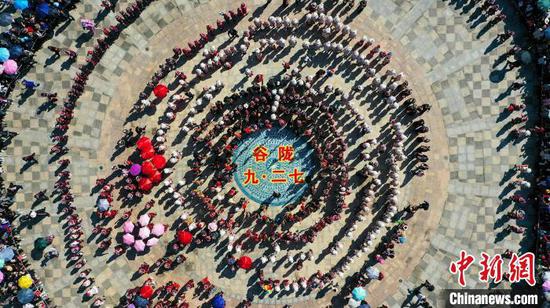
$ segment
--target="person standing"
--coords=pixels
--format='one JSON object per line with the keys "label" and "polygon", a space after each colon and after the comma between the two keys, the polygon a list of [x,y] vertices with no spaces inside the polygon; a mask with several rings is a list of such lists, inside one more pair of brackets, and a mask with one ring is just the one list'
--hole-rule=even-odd
{"label": "person standing", "polygon": [[232,28],[228,30],[228,34],[231,39],[233,39],[239,37],[237,30],[234,29],[236,28]]}
{"label": "person standing", "polygon": [[23,78],[22,82],[21,82],[24,87],[29,90],[34,90],[40,86],[40,83],[36,82],[37,81],[24,79]]}
{"label": "person standing", "polygon": [[57,47],[53,46],[49,45],[51,46],[46,47],[52,52],[53,52],[53,57],[56,59],[60,57],[60,55],[61,49]]}
{"label": "person standing", "polygon": [[38,162],[35,157],[36,153],[34,151],[32,154],[25,156],[21,159],[27,163],[32,165],[38,163]]}

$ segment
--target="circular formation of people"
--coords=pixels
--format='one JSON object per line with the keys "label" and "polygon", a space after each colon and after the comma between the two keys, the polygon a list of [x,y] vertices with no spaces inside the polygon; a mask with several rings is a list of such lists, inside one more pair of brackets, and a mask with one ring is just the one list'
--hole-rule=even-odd
{"label": "circular formation of people", "polygon": [[[167,59],[155,59],[159,69],[134,93],[134,104],[116,112],[127,119],[121,129],[122,137],[113,143],[111,164],[98,169],[92,191],[93,211],[82,211],[76,200],[81,197],[72,191],[71,182],[76,181],[70,153],[71,123],[75,120],[75,110],[90,87],[88,84],[110,47],[153,1],[136,0],[116,14],[117,24],[100,29],[95,20],[81,17],[82,37],[95,40],[82,65],[75,50],[45,44],[55,59],[67,56],[67,65],[77,68],[66,97],[41,89],[43,81],[24,78],[24,66],[41,65],[31,62],[33,50],[47,38],[46,34],[64,19],[75,4],[70,1],[16,1],[10,3],[21,17],[0,13],[0,23],[11,25],[11,40],[20,42],[0,52],[6,84],[2,103],[6,111],[12,101],[8,97],[14,86],[23,86],[32,94],[37,91],[48,102],[40,107],[47,111],[58,108],[50,153],[24,152],[22,174],[39,164],[39,157],[48,156],[49,164],[56,164],[54,187],[35,192],[30,213],[15,212],[3,206],[2,230],[9,230],[0,248],[0,267],[10,267],[0,277],[5,282],[5,300],[26,307],[64,305],[47,295],[46,288],[25,260],[26,254],[36,256],[47,269],[55,258],[66,258],[68,279],[80,289],[83,307],[245,307],[266,303],[288,306],[315,300],[334,307],[370,307],[369,286],[382,284],[389,274],[394,284],[396,273],[386,273],[398,250],[407,250],[412,232],[429,232],[420,222],[431,210],[443,207],[441,200],[410,200],[416,188],[429,186],[432,158],[444,152],[431,144],[445,133],[433,129],[432,98],[417,94],[418,82],[410,74],[414,72],[395,61],[395,49],[350,25],[369,5],[366,0],[266,1],[251,9],[247,3],[232,3],[232,7],[220,12],[217,19],[205,20],[204,31],[184,42],[175,42]],[[34,239],[34,251],[23,252],[16,243],[20,238],[11,234],[15,217],[30,229],[56,210],[65,239],[56,238],[53,232]],[[114,263],[130,266],[132,277],[124,292],[115,296],[105,295],[109,288],[95,279]],[[11,183],[5,188],[4,204],[11,205],[26,183]],[[494,1],[483,1],[482,7],[497,23],[505,18]],[[102,0],[103,12],[114,12],[116,3]],[[530,137],[531,129],[515,130],[516,139]],[[418,305],[432,307],[426,298],[418,291]],[[516,187],[530,188],[525,178],[513,182]],[[426,280],[420,287],[433,292],[434,285]],[[122,283],[115,272],[110,273],[112,284]],[[523,220],[524,213],[516,210],[511,217]],[[508,111],[523,110],[524,106],[511,104]],[[507,230],[518,233],[524,231],[511,224]],[[527,165],[518,165],[518,171],[530,173]],[[513,35],[509,30],[498,39],[505,40]],[[105,258],[106,262],[91,262],[91,258]],[[40,206],[49,200],[57,207]],[[16,138],[16,133],[7,132],[7,139]],[[371,300],[382,305],[384,298]],[[108,132],[120,137],[120,131]]]}

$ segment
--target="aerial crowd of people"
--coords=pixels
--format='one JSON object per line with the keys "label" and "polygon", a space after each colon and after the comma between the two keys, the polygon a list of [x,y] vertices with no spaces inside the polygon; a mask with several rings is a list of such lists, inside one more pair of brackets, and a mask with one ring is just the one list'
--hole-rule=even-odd
{"label": "aerial crowd of people", "polygon": [[[138,115],[155,108],[165,97],[170,101],[149,139],[146,127],[127,129],[117,147],[128,150],[148,137],[155,154],[170,156],[153,185],[160,185],[166,202],[187,208],[175,222],[177,231],[166,255],[153,264],[142,263],[135,274],[148,275],[156,271],[170,271],[186,261],[186,253],[227,240],[222,266],[232,272],[253,270],[256,291],[262,294],[337,291],[352,306],[368,305],[361,290],[372,281],[385,279],[377,266],[395,257],[395,249],[406,242],[408,222],[419,210],[429,210],[429,201],[398,209],[402,169],[406,169],[405,177],[422,177],[429,169],[430,129],[423,115],[431,109],[431,104],[417,102],[404,74],[389,67],[393,54],[369,36],[359,37],[358,31],[326,11],[322,3],[300,3],[283,0],[281,6],[302,5],[306,11],[302,21],[285,16],[255,17],[244,31],[238,32],[235,27],[249,12],[244,2],[233,11],[224,12],[184,47],[175,47],[173,55],[162,63],[131,110]],[[310,186],[299,202],[287,205],[276,218],[267,215],[268,203],[252,211],[248,199],[238,197],[238,190],[231,185],[236,167],[232,157],[240,142],[254,132],[275,127],[289,128],[308,141],[316,155],[320,168],[317,174],[301,179]],[[55,187],[49,195],[47,189],[34,193],[35,205],[56,197],[65,227],[66,260],[78,274],[78,283],[95,308],[107,303],[82,252],[84,231],[71,189],[70,159],[62,157],[69,152],[68,143],[70,124],[89,77],[124,29],[131,24],[152,1],[137,0],[116,16],[118,24],[104,28],[75,76],[69,92],[63,100],[51,137],[53,144],[49,152],[58,163]],[[7,71],[0,75],[2,130],[2,146],[7,145],[16,133],[5,131],[3,119],[11,103],[8,94],[18,82],[30,92],[40,89],[40,81],[22,79],[24,71],[34,64],[31,57],[59,23],[72,18],[69,13],[76,3],[68,1],[31,1],[14,20],[0,43],[9,52],[6,61],[18,60],[15,74]],[[100,237],[99,254],[113,250],[113,258],[131,252],[122,242],[112,246],[116,224],[131,221],[134,211],[113,208],[117,200],[134,207],[149,195],[150,188],[144,186],[144,174],[130,170],[136,164],[142,166],[148,159],[137,151],[112,169],[114,177],[97,179],[98,199],[107,200],[103,208],[98,208],[93,234]],[[15,219],[20,215],[10,209],[21,186],[13,183],[4,188],[3,179],[0,218],[1,300],[46,307],[49,299],[19,246]],[[547,230],[550,226],[546,150],[545,121],[536,127],[520,126],[513,131],[513,138],[520,139],[536,134],[542,138],[540,170],[536,184],[540,192],[536,197],[527,196],[533,172],[527,164],[518,164],[513,168],[521,175],[510,184],[517,189],[508,199],[520,205],[536,199],[539,205],[538,245],[540,265],[550,267]],[[196,298],[208,298],[213,307],[223,307],[223,295],[207,277],[199,281],[169,282],[159,286],[150,276],[141,286],[128,289],[120,304],[126,307],[190,307],[184,293],[194,288]],[[284,62],[279,76],[267,77],[248,66],[242,76],[253,84],[220,99],[215,98],[227,85],[220,79],[196,92],[195,84],[208,83],[211,75],[220,70],[231,70],[239,61],[261,62],[295,46],[305,50],[304,56],[294,62]],[[343,238],[332,241],[323,256],[345,254],[329,271],[305,273],[302,269],[314,260],[314,252],[306,246],[314,242],[324,229],[343,220],[344,212],[350,207],[345,198],[352,193],[351,177],[355,172],[364,186],[354,217],[342,226]],[[373,138],[373,130],[353,100],[369,93],[376,94],[371,104],[386,128]],[[519,5],[536,40],[545,41],[547,23],[534,8],[537,4],[523,1]],[[541,47],[537,52],[542,73],[542,119],[548,121],[550,87],[546,79],[546,50]],[[265,277],[264,266],[284,260],[297,273],[294,280]],[[331,80],[342,71],[356,68],[364,74],[350,90],[336,87]],[[346,69],[330,63],[313,74],[303,74],[304,67],[314,62],[319,54],[348,60]],[[51,234],[35,240],[35,248],[44,254],[42,265],[59,256]],[[352,250],[344,251],[343,239],[356,235],[375,207],[381,209],[368,225],[366,234]],[[191,157],[168,146],[167,138],[170,128],[187,137]],[[494,0],[484,0],[480,7],[496,23],[507,18]],[[170,177],[178,163],[189,159],[193,181],[175,180]],[[509,104],[505,111],[516,114],[512,122],[519,125],[528,121],[524,103]],[[46,209],[37,209],[21,217],[21,224],[34,224],[49,214]],[[181,60],[199,57],[201,62],[189,73],[177,70]],[[72,62],[77,60],[77,51],[48,45],[55,58],[64,53]],[[516,47],[508,52],[510,67],[520,66],[523,49]],[[182,94],[172,94],[162,83],[172,72]],[[151,219],[158,214],[152,210],[157,201],[149,199],[138,214]],[[218,49],[209,42],[226,31],[230,37],[227,47]],[[25,153],[23,171],[39,163],[39,153]],[[367,1],[341,1],[352,12],[361,12],[367,5]],[[427,281],[416,290],[422,306],[431,307],[421,289],[433,290],[433,285]],[[301,232],[291,231],[292,227],[317,213],[318,218]],[[268,247],[261,257],[253,261],[247,256],[259,243]],[[96,37],[96,25],[92,20],[81,19],[83,30]],[[525,218],[524,210],[515,208],[506,215],[519,221]],[[356,125],[344,130],[339,123],[344,115],[351,117]],[[59,100],[55,92],[40,92],[52,106]],[[510,223],[505,230],[522,234],[525,229]],[[351,146],[361,149],[355,157],[348,157],[346,152]],[[366,260],[364,266],[354,272],[352,263]],[[351,162],[365,162],[359,171],[350,167]],[[176,117],[186,117],[182,128],[174,124]],[[513,32],[507,31],[498,38],[502,41],[514,36]],[[305,29],[315,34],[305,39],[298,34]],[[111,10],[114,4],[103,0],[102,9]],[[249,308],[253,299],[248,297],[239,305]],[[526,83],[518,81],[511,86],[520,90]],[[404,144],[410,138],[415,147],[405,149]],[[140,225],[152,230],[154,226],[148,222]],[[345,277],[352,277],[341,285],[338,281]],[[382,197],[377,195],[384,186]]]}

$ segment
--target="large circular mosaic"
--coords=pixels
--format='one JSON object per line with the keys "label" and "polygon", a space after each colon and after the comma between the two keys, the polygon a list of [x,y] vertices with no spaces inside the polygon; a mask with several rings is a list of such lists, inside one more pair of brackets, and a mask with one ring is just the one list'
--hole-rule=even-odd
{"label": "large circular mosaic", "polygon": [[295,201],[300,198],[307,188],[307,184],[315,168],[313,149],[308,144],[306,138],[297,136],[289,127],[274,127],[255,132],[245,137],[234,154],[234,162],[237,166],[234,177],[236,183],[244,195],[255,202],[277,206],[284,205]]}

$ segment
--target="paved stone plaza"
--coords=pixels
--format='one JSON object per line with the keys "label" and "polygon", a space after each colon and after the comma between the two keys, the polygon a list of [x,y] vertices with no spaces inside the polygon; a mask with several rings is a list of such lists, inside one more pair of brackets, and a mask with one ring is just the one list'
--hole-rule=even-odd
{"label": "paved stone plaza", "polygon": [[[473,1],[412,0],[370,0],[366,9],[357,14],[341,5],[334,7],[326,5],[327,11],[358,31],[358,37],[365,35],[394,54],[388,67],[404,73],[417,104],[430,103],[433,108],[422,117],[430,128],[429,170],[424,177],[413,177],[403,164],[398,208],[428,200],[431,209],[418,212],[408,223],[407,242],[397,247],[395,257],[378,266],[385,276],[383,280],[369,282],[367,300],[371,306],[399,307],[412,299],[409,291],[429,279],[437,289],[426,296],[436,307],[438,290],[457,287],[456,278],[448,272],[449,265],[463,249],[478,257],[483,252],[493,255],[508,249],[524,251],[532,244],[524,235],[504,232],[506,205],[503,200],[511,191],[507,184],[513,178],[513,164],[532,163],[525,158],[535,149],[531,143],[509,141],[510,127],[502,110],[512,102],[528,101],[527,112],[534,115],[536,104],[532,86],[516,92],[509,87],[520,75],[533,85],[533,69],[526,65],[520,69],[508,69],[502,55],[512,47],[512,40],[498,44],[496,37],[506,29],[515,31],[514,43],[521,45],[524,34],[514,10],[503,0],[501,5],[507,14],[507,21],[490,27]],[[223,237],[218,245],[186,250],[187,260],[174,270],[142,276],[134,275],[142,262],[151,264],[163,256],[178,227],[176,220],[185,210],[192,211],[193,203],[187,202],[181,208],[163,200],[166,193],[159,185],[134,208],[132,220],[136,218],[147,200],[157,199],[155,221],[170,225],[170,230],[150,252],[142,255],[113,257],[113,248],[97,255],[99,239],[91,233],[98,191],[94,190],[96,179],[110,176],[112,167],[127,160],[134,148],[113,154],[123,129],[147,125],[147,135],[152,136],[167,107],[168,98],[139,118],[130,118],[132,106],[161,63],[173,54],[172,48],[185,45],[221,17],[218,13],[236,9],[240,3],[229,0],[157,0],[133,23],[125,29],[91,74],[69,130],[69,152],[72,189],[85,232],[84,254],[108,307],[116,306],[127,289],[139,286],[151,275],[160,285],[171,280],[184,284],[189,279],[199,280],[206,277],[225,294],[229,307],[234,307],[251,293],[255,271],[240,271],[228,278],[223,268],[227,240]],[[45,100],[36,93],[30,95],[17,88],[12,97],[16,100],[7,116],[8,129],[19,132],[5,152],[6,181],[22,184],[25,190],[17,195],[16,203],[19,213],[27,213],[34,202],[33,194],[44,189],[53,190],[58,165],[49,161],[50,135],[57,116],[57,109],[36,113]],[[209,78],[198,80],[192,91],[199,97],[203,89],[222,79],[225,85],[216,100],[251,85],[253,80],[244,75],[246,67],[267,78],[284,75],[283,62],[290,61],[293,67],[302,63],[301,75],[312,75],[320,68],[335,67],[330,84],[349,93],[356,82],[354,73],[346,68],[346,60],[339,62],[327,57],[314,57],[312,63],[304,64],[302,42],[313,34],[301,30],[294,33],[299,41],[296,47],[257,63],[245,56],[230,69],[217,71]],[[265,277],[308,277],[318,270],[326,272],[335,266],[357,242],[375,215],[371,213],[350,238],[346,234],[359,205],[355,199],[365,188],[357,185],[346,199],[350,206],[343,219],[325,228],[313,243],[291,253],[311,250],[316,257],[297,271],[292,271],[283,259],[285,250],[277,254],[278,262],[264,266]],[[36,53],[37,64],[25,77],[42,83],[41,91],[54,91],[65,97],[76,71],[95,41],[83,38],[79,18],[96,18],[100,1],[92,0],[81,2],[71,14],[76,20],[69,23],[47,44],[78,49],[79,61],[71,66],[61,60],[52,61],[46,48]],[[60,307],[87,307],[91,303],[84,300],[75,274],[61,255],[42,268],[38,259],[31,263],[54,304]],[[255,295],[253,307],[280,307],[288,303],[295,307],[343,307],[343,299],[334,292]],[[306,11],[295,5],[281,9],[279,0],[251,0],[246,2],[251,12],[235,26],[241,35],[231,43],[224,32],[206,46],[234,45],[256,16],[265,20],[271,15],[303,18]],[[57,235],[53,245],[64,252],[64,232],[55,199],[40,204],[53,214],[32,227],[21,229],[22,246],[30,256],[35,238],[49,234]],[[371,138],[383,133],[391,115],[377,116],[374,95],[367,94],[355,98],[356,107],[372,126]],[[179,130],[190,116],[188,105],[178,116],[166,136],[168,149],[185,150],[191,140]],[[173,180],[187,179],[185,189],[192,187],[189,172],[191,168],[184,159],[174,167]],[[22,157],[36,151],[39,163],[21,172]],[[368,252],[352,263],[346,276],[359,271],[371,256]],[[468,287],[485,288],[490,287],[478,281],[476,268],[467,275]],[[191,76],[201,57],[197,56],[177,69]],[[331,244],[338,240],[345,246],[337,255],[326,254]],[[111,221],[113,245],[119,244],[120,225],[116,225]],[[254,260],[259,258],[269,249],[258,247],[247,252]],[[117,22],[112,12],[98,22],[105,27]],[[265,213],[272,219],[279,214],[282,206],[270,206]],[[303,220],[297,230],[312,225],[321,213]],[[186,297],[194,308],[202,302],[187,291]],[[348,144],[347,154],[358,152],[360,141]],[[363,168],[363,162],[350,163],[353,174]],[[116,11],[127,7],[125,0],[117,2]],[[115,200],[113,206],[122,212],[128,210]],[[169,85],[173,80],[172,73],[163,80]],[[236,200],[247,195],[239,191]],[[336,278],[343,287],[346,279]],[[251,211],[260,206],[253,202]],[[257,49],[256,41],[249,50]]]}

